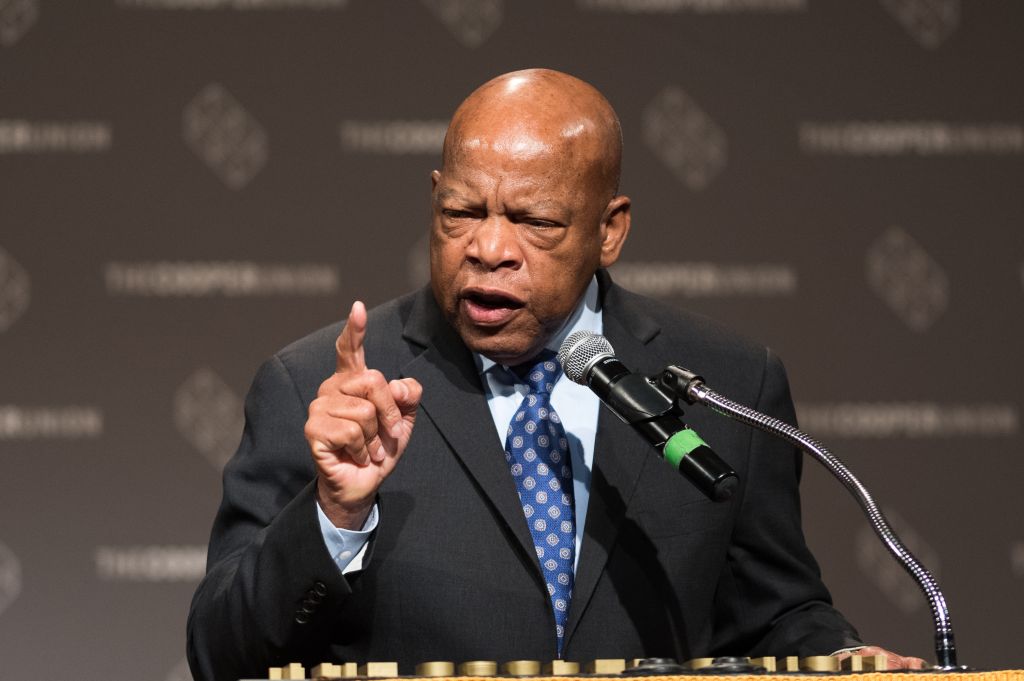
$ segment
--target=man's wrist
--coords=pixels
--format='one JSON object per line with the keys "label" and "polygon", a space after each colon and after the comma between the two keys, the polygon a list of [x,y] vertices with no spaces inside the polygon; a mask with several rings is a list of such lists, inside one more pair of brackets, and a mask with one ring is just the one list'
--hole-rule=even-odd
{"label": "man's wrist", "polygon": [[326,515],[320,504],[316,503],[316,509],[321,532],[325,546],[330,556],[339,569],[344,574],[363,569],[366,550],[370,536],[377,527],[379,516],[378,506],[374,504],[363,526],[357,530],[349,530],[336,527]]}
{"label": "man's wrist", "polygon": [[371,497],[363,502],[353,505],[344,505],[332,500],[325,490],[322,478],[319,478],[317,488],[316,499],[320,508],[335,527],[346,530],[359,531],[365,524],[375,503],[375,499]]}

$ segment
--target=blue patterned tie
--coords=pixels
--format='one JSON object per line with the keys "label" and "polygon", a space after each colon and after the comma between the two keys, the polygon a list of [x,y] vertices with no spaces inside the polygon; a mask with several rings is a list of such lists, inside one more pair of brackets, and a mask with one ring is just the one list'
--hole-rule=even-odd
{"label": "blue patterned tie", "polygon": [[567,439],[559,417],[551,405],[550,393],[561,370],[551,351],[539,355],[533,366],[525,365],[526,373],[516,370],[530,387],[509,426],[505,448],[506,456],[534,542],[554,612],[559,657],[561,656],[565,625],[574,581],[575,525],[572,471]]}

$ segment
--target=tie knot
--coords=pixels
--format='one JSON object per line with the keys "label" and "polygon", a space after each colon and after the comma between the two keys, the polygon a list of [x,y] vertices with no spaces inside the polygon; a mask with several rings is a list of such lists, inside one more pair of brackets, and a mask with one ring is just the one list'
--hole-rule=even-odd
{"label": "tie knot", "polygon": [[518,366],[513,369],[522,380],[528,384],[531,393],[550,393],[561,371],[554,352],[546,349],[531,361]]}

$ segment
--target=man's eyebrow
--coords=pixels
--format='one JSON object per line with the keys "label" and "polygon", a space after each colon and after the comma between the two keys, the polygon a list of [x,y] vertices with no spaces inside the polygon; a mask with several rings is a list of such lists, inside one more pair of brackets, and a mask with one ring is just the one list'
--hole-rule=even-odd
{"label": "man's eyebrow", "polygon": [[449,187],[442,188],[437,191],[437,200],[444,201],[453,199],[467,201],[468,200],[464,194],[455,188]]}
{"label": "man's eyebrow", "polygon": [[530,205],[531,208],[537,208],[546,210],[549,209],[555,209],[557,210],[565,208],[565,203],[555,200],[539,200],[541,201],[532,202]]}
{"label": "man's eyebrow", "polygon": [[569,209],[565,204],[556,200],[539,200],[541,201],[529,202],[521,206],[517,205],[510,206],[510,211],[519,214],[524,214],[542,211],[564,212]]}

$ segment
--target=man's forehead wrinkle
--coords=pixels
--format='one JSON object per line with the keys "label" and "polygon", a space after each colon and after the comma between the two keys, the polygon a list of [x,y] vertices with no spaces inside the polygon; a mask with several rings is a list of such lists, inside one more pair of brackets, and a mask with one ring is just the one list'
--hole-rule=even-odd
{"label": "man's forehead wrinkle", "polygon": [[531,121],[501,117],[496,122],[482,121],[466,124],[452,139],[448,151],[448,161],[460,161],[477,152],[494,151],[510,161],[541,159],[546,156],[552,157],[552,162],[563,163],[571,159],[596,153],[601,146],[597,136],[587,120],[576,117],[557,126],[551,123],[541,124]]}
{"label": "man's forehead wrinkle", "polygon": [[454,172],[448,173],[438,188],[437,195],[441,200],[451,199],[471,201],[498,195],[514,201],[525,198],[533,203],[552,203],[553,200],[545,198],[547,189],[550,185],[546,178],[525,177],[514,174],[510,175],[499,170],[493,172],[458,167]]}
{"label": "man's forehead wrinkle", "polygon": [[530,149],[550,144],[557,136],[554,126],[543,117],[519,107],[495,106],[477,111],[472,117],[468,116],[460,122],[452,139],[453,145],[465,150],[503,149],[512,150],[519,148]]}
{"label": "man's forehead wrinkle", "polygon": [[552,145],[535,135],[522,133],[517,131],[511,134],[501,135],[495,139],[492,146],[495,150],[517,158],[533,158],[551,153]]}

